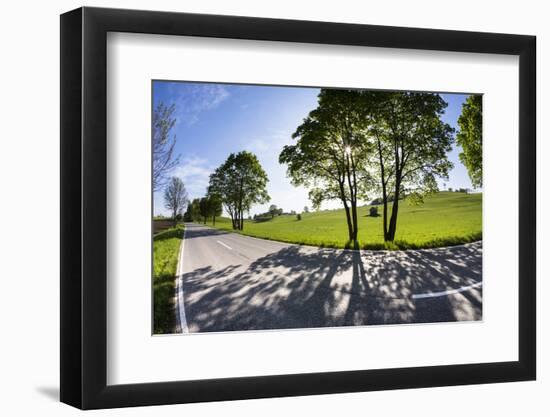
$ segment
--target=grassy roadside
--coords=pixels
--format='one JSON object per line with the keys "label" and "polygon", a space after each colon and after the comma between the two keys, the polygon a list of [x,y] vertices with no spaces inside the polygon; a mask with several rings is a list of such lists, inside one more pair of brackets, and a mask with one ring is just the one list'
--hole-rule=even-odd
{"label": "grassy roadside", "polygon": [[154,334],[173,333],[176,323],[174,298],[175,290],[175,278],[178,260],[180,245],[183,238],[184,225],[178,225],[177,227],[168,229],[153,236],[153,278],[154,330]]}
{"label": "grassy roadside", "polygon": [[[481,240],[482,236],[482,195],[447,192],[442,192],[426,197],[424,204],[412,207],[406,201],[401,202],[398,221],[397,238],[393,244],[388,244],[383,241],[382,224],[382,206],[378,207],[379,217],[370,217],[368,213],[369,207],[358,207],[359,225],[359,248],[377,250],[386,249],[390,250],[432,248],[456,245]],[[272,240],[323,247],[342,248],[349,248],[344,210],[328,210],[303,214],[299,222],[295,216],[287,215],[280,216],[268,221],[246,221],[242,234]],[[216,219],[216,228],[232,231],[230,219],[225,218]]]}

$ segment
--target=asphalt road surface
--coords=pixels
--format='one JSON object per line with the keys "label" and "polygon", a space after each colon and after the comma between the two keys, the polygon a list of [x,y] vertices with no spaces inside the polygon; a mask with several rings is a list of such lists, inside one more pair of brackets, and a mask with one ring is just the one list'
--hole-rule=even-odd
{"label": "asphalt road surface", "polygon": [[187,223],[178,270],[177,294],[178,330],[185,332],[212,332],[246,330],[305,328],[344,326],[482,320],[482,242],[446,248],[389,252],[385,251],[355,251],[309,247],[254,238]]}

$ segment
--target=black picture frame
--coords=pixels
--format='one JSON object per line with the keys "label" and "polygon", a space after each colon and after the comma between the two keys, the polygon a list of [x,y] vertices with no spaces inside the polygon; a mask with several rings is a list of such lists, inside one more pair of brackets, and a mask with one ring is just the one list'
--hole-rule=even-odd
{"label": "black picture frame", "polygon": [[[96,8],[83,7],[61,15],[61,309],[61,401],[79,408],[88,409],[320,394],[532,380],[536,378],[536,93],[536,38],[531,36],[273,19]],[[328,44],[514,55],[519,56],[519,290],[519,361],[403,368],[247,377],[108,386],[106,382],[107,368],[107,273],[107,122],[106,99],[107,92],[106,51],[108,32],[120,32]]]}

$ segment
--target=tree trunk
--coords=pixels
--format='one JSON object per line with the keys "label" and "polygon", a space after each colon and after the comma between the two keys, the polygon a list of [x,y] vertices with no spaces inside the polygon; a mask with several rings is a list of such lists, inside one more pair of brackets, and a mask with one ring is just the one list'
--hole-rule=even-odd
{"label": "tree trunk", "polygon": [[238,227],[239,230],[243,230],[242,220],[242,216],[243,196],[243,181],[242,176],[240,181],[239,196],[239,201],[237,209]]}
{"label": "tree trunk", "polygon": [[387,194],[384,187],[383,194],[383,226],[384,240],[389,242],[388,229],[387,217],[388,213],[388,207]]}
{"label": "tree trunk", "polygon": [[232,223],[232,229],[235,230],[236,228],[235,216],[233,211],[230,211],[230,215]]}
{"label": "tree trunk", "polygon": [[357,241],[358,229],[357,206],[357,205],[356,201],[352,201],[352,205],[351,209],[352,213],[352,233],[350,239],[354,242],[354,246]]}
{"label": "tree trunk", "polygon": [[398,209],[398,201],[396,198],[393,203],[391,216],[389,225],[388,236],[388,241],[393,242],[395,238],[396,228]]}
{"label": "tree trunk", "polygon": [[348,229],[348,234],[349,240],[352,240],[353,232],[352,224],[351,221],[350,210],[345,197],[344,187],[342,182],[339,182],[340,193],[342,202],[345,210]]}
{"label": "tree trunk", "polygon": [[353,183],[352,192],[352,210],[353,232],[353,236],[354,248],[358,247],[357,237],[358,239],[358,227],[357,204],[357,182],[355,162],[353,156],[354,155],[350,155],[350,159],[352,168],[352,174],[353,178],[352,183]]}
{"label": "tree trunk", "polygon": [[[350,193],[351,211],[351,223],[349,227],[349,240],[353,242],[355,248],[357,241],[357,212],[356,208],[357,200],[357,190],[355,178],[355,169],[353,165],[353,157],[346,157],[346,173],[348,185]],[[350,162],[352,166],[352,171],[350,171]]]}
{"label": "tree trunk", "polygon": [[395,184],[393,200],[392,209],[389,225],[388,236],[388,241],[393,242],[395,238],[397,219],[398,210],[399,206],[399,200],[402,176],[403,165],[400,160],[399,155],[399,146],[396,142],[394,145],[395,171]]}
{"label": "tree trunk", "polygon": [[385,170],[381,143],[379,138],[377,137],[378,150],[379,154],[379,158],[381,181],[382,188],[383,208],[383,232],[384,240],[388,242],[388,228],[387,217],[388,211],[387,188],[385,176]]}
{"label": "tree trunk", "polygon": [[240,220],[239,210],[239,206],[238,202],[235,206],[232,216],[234,220],[233,221],[233,230],[238,230],[240,229],[239,218]]}
{"label": "tree trunk", "polygon": [[216,217],[214,214],[213,219],[213,226],[215,226],[215,221]]}
{"label": "tree trunk", "polygon": [[392,206],[392,210],[390,220],[388,234],[388,241],[393,242],[395,238],[397,222],[397,218],[399,206],[400,188],[400,181],[396,181],[396,185],[395,189],[394,198]]}
{"label": "tree trunk", "polygon": [[350,241],[353,240],[353,229],[350,211],[350,209],[346,202],[344,202],[344,206],[345,210],[347,223],[348,229],[348,237]]}

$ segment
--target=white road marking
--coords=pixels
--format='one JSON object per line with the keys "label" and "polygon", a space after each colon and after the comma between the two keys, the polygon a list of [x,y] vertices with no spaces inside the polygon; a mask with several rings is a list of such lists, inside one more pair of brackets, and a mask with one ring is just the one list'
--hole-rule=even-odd
{"label": "white road marking", "polygon": [[474,288],[480,287],[482,284],[482,282],[477,282],[477,283],[467,286],[462,287],[457,289],[450,290],[439,292],[430,293],[414,294],[412,295],[412,299],[420,299],[427,298],[440,297],[455,294],[462,292],[467,291]]}
{"label": "white road marking", "polygon": [[179,326],[182,333],[189,333],[189,331],[186,318],[184,302],[184,298],[182,282],[182,263],[184,251],[185,236],[186,232],[186,228],[184,228],[183,237],[181,244],[176,275],[177,273],[176,297],[178,308],[178,312],[177,317],[179,322]]}
{"label": "white road marking", "polygon": [[232,250],[232,248],[224,243],[218,240],[216,242],[230,250]]}

